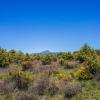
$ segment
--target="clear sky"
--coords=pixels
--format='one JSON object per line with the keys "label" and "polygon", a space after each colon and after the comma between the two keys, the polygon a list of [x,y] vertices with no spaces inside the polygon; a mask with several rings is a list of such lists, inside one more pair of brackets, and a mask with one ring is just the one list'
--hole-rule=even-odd
{"label": "clear sky", "polygon": [[78,50],[84,43],[88,43],[91,46],[96,49],[100,49],[100,0],[0,0],[0,46],[7,49],[8,50],[12,49],[21,50],[25,52],[40,52],[44,50],[59,51],[71,51]]}

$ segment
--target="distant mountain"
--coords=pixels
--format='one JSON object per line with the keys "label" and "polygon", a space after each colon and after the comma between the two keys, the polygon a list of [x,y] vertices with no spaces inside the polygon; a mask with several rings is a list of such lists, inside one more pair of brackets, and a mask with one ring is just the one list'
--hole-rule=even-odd
{"label": "distant mountain", "polygon": [[45,54],[49,54],[53,53],[48,50],[44,50],[46,51],[43,51],[39,54],[47,55]]}
{"label": "distant mountain", "polygon": [[58,54],[62,52],[52,52],[48,50],[44,50],[46,51],[43,51],[39,53],[32,53],[35,55],[43,55],[54,54]]}

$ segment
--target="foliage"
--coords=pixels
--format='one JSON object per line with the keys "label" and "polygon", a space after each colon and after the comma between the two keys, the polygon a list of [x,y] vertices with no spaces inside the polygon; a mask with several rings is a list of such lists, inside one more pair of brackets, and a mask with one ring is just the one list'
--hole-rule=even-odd
{"label": "foliage", "polygon": [[68,73],[64,70],[60,70],[58,74],[54,75],[55,78],[59,80],[63,79],[64,80],[71,80],[72,78],[71,74]]}
{"label": "foliage", "polygon": [[33,65],[32,61],[23,61],[22,64],[22,70],[24,71],[28,70],[32,70],[33,66]]}
{"label": "foliage", "polygon": [[72,82],[74,83],[68,83],[65,88],[64,95],[65,98],[71,98],[81,91],[81,85],[78,83]]}
{"label": "foliage", "polygon": [[[76,54],[76,58],[82,63],[83,63],[87,66],[89,67],[82,70],[86,70],[85,71],[87,73],[89,73],[91,77],[89,78],[91,78],[97,73],[98,67],[98,58],[94,49],[93,49],[86,44],[85,44],[80,51]],[[82,72],[83,74],[84,71]],[[87,72],[86,71],[87,69]],[[86,76],[87,76],[87,75],[86,74]]]}
{"label": "foliage", "polygon": [[8,54],[7,54],[6,50],[5,50],[1,48],[0,49],[0,67],[7,67],[9,64]]}
{"label": "foliage", "polygon": [[39,80],[38,80],[36,84],[35,89],[39,95],[44,95],[47,91],[47,89],[49,85],[49,80],[47,79],[41,79]]}
{"label": "foliage", "polygon": [[15,98],[15,100],[38,100],[38,96],[28,92],[17,92]]}
{"label": "foliage", "polygon": [[64,64],[64,68],[67,69],[71,69],[79,67],[78,66],[78,62],[76,61],[66,61]]}
{"label": "foliage", "polygon": [[51,56],[50,55],[46,55],[46,57],[45,55],[42,61],[42,65],[47,65],[51,64]]}
{"label": "foliage", "polygon": [[55,81],[53,80],[52,79],[49,83],[48,92],[50,95],[50,96],[54,96],[56,93],[57,95],[57,93],[59,89]]}
{"label": "foliage", "polygon": [[86,61],[88,64],[92,64],[88,62],[92,61],[90,60],[95,61],[97,57],[95,50],[91,48],[91,47],[86,44],[85,44],[77,54],[76,57],[81,63]]}
{"label": "foliage", "polygon": [[69,52],[66,52],[58,54],[58,58],[60,59],[69,60],[73,59],[73,55]]}
{"label": "foliage", "polygon": [[33,74],[28,72],[19,71],[15,73],[11,73],[12,77],[12,79],[15,83],[17,88],[20,89],[28,89],[29,84],[33,81],[34,75]]}
{"label": "foliage", "polygon": [[59,64],[63,66],[65,61],[64,60],[62,57],[59,61]]}
{"label": "foliage", "polygon": [[14,90],[15,86],[14,82],[6,81],[1,81],[0,84],[0,92],[2,92],[7,95],[10,95]]}
{"label": "foliage", "polygon": [[80,67],[80,69],[75,73],[78,78],[78,79],[83,80],[81,79],[86,80],[94,78],[94,74],[90,73],[89,68],[87,67]]}

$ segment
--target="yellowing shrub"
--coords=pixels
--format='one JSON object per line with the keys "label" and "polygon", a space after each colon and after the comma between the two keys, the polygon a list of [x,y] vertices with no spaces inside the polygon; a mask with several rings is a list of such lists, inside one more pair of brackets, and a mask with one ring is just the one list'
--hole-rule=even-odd
{"label": "yellowing shrub", "polygon": [[19,71],[15,73],[11,73],[12,79],[15,83],[17,88],[20,89],[28,89],[29,84],[33,81],[34,77],[34,74],[29,72]]}
{"label": "yellowing shrub", "polygon": [[66,61],[64,64],[64,68],[66,69],[70,69],[77,68],[79,65],[80,64],[76,61]]}
{"label": "yellowing shrub", "polygon": [[80,67],[80,68],[75,74],[78,79],[89,80],[87,79],[92,79],[94,76],[92,73],[91,74],[88,67]]}
{"label": "yellowing shrub", "polygon": [[58,71],[60,72],[54,76],[59,80],[63,79],[66,80],[71,80],[72,78],[71,74],[70,74],[63,70],[60,70],[62,71]]}
{"label": "yellowing shrub", "polygon": [[32,61],[25,61],[23,62],[22,63],[22,70],[24,71],[28,70],[32,70],[33,66],[33,65]]}

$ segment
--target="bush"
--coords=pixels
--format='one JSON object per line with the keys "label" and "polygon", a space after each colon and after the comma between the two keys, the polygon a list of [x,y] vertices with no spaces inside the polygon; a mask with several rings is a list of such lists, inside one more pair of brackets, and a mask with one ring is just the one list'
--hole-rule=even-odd
{"label": "bush", "polygon": [[15,87],[15,86],[14,82],[5,81],[1,81],[0,84],[0,92],[4,92],[3,93],[8,95],[12,93],[14,91]]}
{"label": "bush", "polygon": [[82,63],[84,62],[84,65],[89,67],[84,68],[82,68],[79,70],[79,74],[83,74],[78,76],[82,79],[89,79],[93,78],[96,74],[98,70],[99,66],[98,68],[98,56],[96,55],[96,51],[90,47],[86,44],[82,47],[82,48],[77,54],[77,56],[76,56],[78,60]]}
{"label": "bush", "polygon": [[22,63],[22,70],[24,71],[28,70],[32,70],[33,66],[33,65],[32,61],[25,61],[23,62]]}
{"label": "bush", "polygon": [[16,87],[21,90],[21,89],[25,89],[23,90],[28,89],[28,86],[29,82],[26,80],[19,77],[16,77],[15,83],[16,81]]}
{"label": "bush", "polygon": [[67,80],[67,81],[72,79],[72,78],[71,74],[68,73],[64,70],[60,70],[58,74],[54,75],[55,78],[59,80],[63,80],[61,79],[66,80]]}
{"label": "bush", "polygon": [[77,75],[75,76],[79,78],[78,79],[82,80],[86,80],[94,78],[94,74],[93,74],[90,72],[88,67],[80,67],[80,68],[75,74]]}
{"label": "bush", "polygon": [[48,90],[48,94],[49,92],[50,96],[54,96],[56,93],[57,95],[57,93],[59,89],[56,84],[55,81],[52,80],[49,84]]}
{"label": "bush", "polygon": [[89,61],[95,61],[96,63],[97,57],[95,50],[91,48],[91,47],[86,44],[81,48],[81,50],[80,51],[76,53],[76,59],[80,61],[81,63],[86,62],[90,65],[93,63]]}
{"label": "bush", "polygon": [[52,58],[51,60],[51,56],[47,55],[43,57],[45,58],[42,59],[42,65],[47,65],[51,64]]}
{"label": "bush", "polygon": [[3,68],[8,66],[9,64],[9,60],[7,51],[1,48],[0,49],[0,67],[4,67]]}
{"label": "bush", "polygon": [[95,78],[96,78],[96,80],[100,81],[100,73],[98,73]]}
{"label": "bush", "polygon": [[48,65],[50,66],[46,66],[47,68],[48,73],[49,71],[49,75],[56,74],[58,74],[59,70],[59,68],[57,66],[53,65]]}
{"label": "bush", "polygon": [[47,91],[47,89],[49,85],[49,80],[47,79],[42,79],[38,80],[36,84],[35,89],[37,91],[38,95],[44,95]]}
{"label": "bush", "polygon": [[68,83],[65,88],[64,95],[65,98],[71,98],[77,94],[77,93],[81,91],[81,85],[78,83],[72,82],[74,83]]}
{"label": "bush", "polygon": [[73,59],[73,54],[72,56],[71,52],[66,52],[58,54],[58,58],[66,60],[70,60]]}
{"label": "bush", "polygon": [[27,92],[17,92],[16,97],[15,95],[15,100],[38,100],[38,96]]}
{"label": "bush", "polygon": [[12,79],[15,83],[17,88],[21,90],[23,90],[24,88],[24,90],[28,89],[29,82],[30,83],[31,83],[34,77],[34,75],[32,73],[20,71],[12,74],[11,72]]}
{"label": "bush", "polygon": [[64,68],[66,69],[70,69],[77,68],[78,67],[78,63],[75,61],[66,61],[64,64]]}
{"label": "bush", "polygon": [[64,59],[60,59],[59,62],[59,63],[62,67],[64,64]]}

